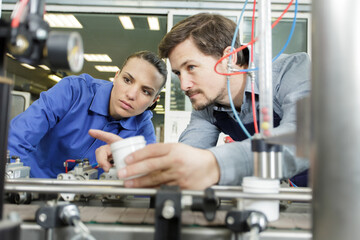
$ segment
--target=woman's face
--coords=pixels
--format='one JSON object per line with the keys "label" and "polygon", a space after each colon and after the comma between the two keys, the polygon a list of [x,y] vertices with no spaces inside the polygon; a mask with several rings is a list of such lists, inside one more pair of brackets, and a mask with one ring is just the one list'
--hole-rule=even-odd
{"label": "woman's face", "polygon": [[158,93],[164,81],[163,77],[153,65],[145,60],[135,57],[129,59],[121,71],[116,73],[114,80],[114,85],[111,94],[109,108],[110,115],[115,119],[127,118],[141,114],[159,98]]}

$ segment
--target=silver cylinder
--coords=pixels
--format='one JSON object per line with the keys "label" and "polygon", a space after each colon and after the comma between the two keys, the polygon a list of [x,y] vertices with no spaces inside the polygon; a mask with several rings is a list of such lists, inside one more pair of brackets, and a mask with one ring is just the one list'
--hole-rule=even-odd
{"label": "silver cylinder", "polygon": [[357,191],[360,187],[360,125],[356,123],[360,116],[360,38],[360,16],[359,12],[360,6],[360,1],[356,0],[318,0],[313,2],[313,50],[311,111],[314,132],[312,148],[311,164],[313,191],[313,239],[320,240],[324,239],[331,240],[347,240],[358,239],[360,235],[360,229],[357,225],[360,221],[360,191]]}

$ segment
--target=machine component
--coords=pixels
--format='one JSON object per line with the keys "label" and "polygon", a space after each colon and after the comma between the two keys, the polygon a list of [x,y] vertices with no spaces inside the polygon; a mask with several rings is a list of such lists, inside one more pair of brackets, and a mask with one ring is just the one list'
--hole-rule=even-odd
{"label": "machine component", "polygon": [[[20,157],[16,156],[11,156],[11,158],[9,152],[7,156],[7,161],[5,173],[5,178],[8,179],[15,179],[26,178],[26,179],[30,178],[30,167],[28,166],[24,166],[22,162],[21,161]],[[27,204],[31,202],[32,198],[32,193],[22,192],[18,192],[16,193],[9,193],[8,195],[8,199],[11,203],[22,204]],[[16,160],[14,162],[10,162],[11,160],[12,159]]]}
{"label": "machine component", "polygon": [[18,60],[32,65],[40,65],[46,57],[52,68],[59,69],[69,69],[73,72],[77,72],[81,71],[83,64],[83,45],[81,36],[77,33],[73,32],[50,32],[50,28],[47,22],[43,20],[44,6],[44,1],[19,1],[17,6],[14,11],[11,18],[11,23],[10,40],[8,43],[9,52]]}
{"label": "machine component", "polygon": [[[2,219],[3,211],[3,195],[7,144],[10,101],[10,92],[12,87],[13,81],[4,77],[4,56],[9,51],[18,61],[39,65],[46,55],[52,55],[48,52],[51,48],[46,49],[45,44],[49,34],[49,26],[43,19],[45,0],[20,0],[12,13],[11,23],[7,23],[1,20],[0,21],[0,97],[0,147],[0,163],[3,163],[0,167],[0,225],[3,225]],[[82,40],[78,37],[68,37],[67,52],[70,53],[64,61],[69,61],[70,69],[74,71],[80,71],[83,63],[83,51]],[[16,239],[17,234],[13,233],[11,238]],[[52,40],[46,44],[49,46]],[[48,54],[44,54],[45,50]],[[57,66],[52,67],[57,68]]]}
{"label": "machine component", "polygon": [[163,185],[157,193],[155,197],[155,232],[154,239],[159,240],[167,240],[165,239],[179,240],[181,235],[181,192],[179,186],[167,186]]}
{"label": "machine component", "polygon": [[6,240],[16,240],[20,239],[20,226],[21,222],[20,218],[18,214],[14,212],[13,212],[9,214],[8,218],[0,222],[0,233],[1,239]]}
{"label": "machine component", "polygon": [[[57,179],[62,180],[83,180],[98,179],[98,170],[93,168],[92,167],[89,163],[89,161],[86,157],[85,159],[78,159],[73,162],[78,163],[74,168],[74,169],[66,173],[64,173],[58,174]],[[67,201],[74,201],[75,199],[79,199],[83,196],[83,197],[87,198],[91,195],[88,194],[82,195],[78,195],[70,193],[63,193],[61,194],[60,194],[63,199]],[[67,170],[67,164],[68,164],[67,160],[64,164]]]}
{"label": "machine component", "polygon": [[264,231],[266,228],[267,221],[266,217],[263,213],[256,211],[239,211],[235,210],[233,211],[229,211],[226,216],[225,221],[225,223],[228,229],[229,229],[235,233],[242,233],[249,232],[252,228],[257,228],[258,232]]}
{"label": "machine component", "polygon": [[[5,178],[11,179],[24,178],[29,178],[30,176],[30,167],[28,166],[24,166],[22,162],[21,161],[20,157],[16,156],[8,156],[8,160],[6,165]],[[14,159],[15,160],[14,162],[10,162],[10,159]]]}
{"label": "machine component", "polygon": [[[123,187],[123,180],[119,180],[117,176],[117,171],[115,167],[111,167],[108,172],[104,172],[100,175],[99,180],[106,180],[104,181],[111,180],[115,180],[119,181],[119,185],[120,183]],[[126,198],[126,197],[119,195],[104,195],[104,198],[110,200],[120,200]]]}
{"label": "machine component", "polygon": [[[76,164],[77,162],[79,164],[74,167],[74,169],[66,173],[59,174],[56,179],[65,180],[75,179],[78,180],[84,180],[97,179],[98,177],[98,170],[93,168],[92,167],[89,163],[89,160],[85,158],[86,159],[80,160],[76,160]],[[66,168],[67,167],[66,162],[64,164]]]}
{"label": "machine component", "polygon": [[83,222],[81,222],[80,217],[80,213],[78,209],[75,205],[63,202],[56,205],[52,202],[51,202],[45,206],[38,209],[36,213],[36,222],[42,227],[46,229],[51,229],[59,227],[68,226],[74,226],[74,230],[76,234],[72,239],[96,239],[90,235],[90,232]]}
{"label": "machine component", "polygon": [[50,65],[60,69],[69,69],[73,72],[77,72],[81,71],[83,64],[84,59],[83,56],[83,44],[82,39],[80,34],[76,32],[51,32],[48,39],[46,44],[47,48],[47,57]]}
{"label": "machine component", "polygon": [[204,197],[195,197],[192,199],[192,203],[191,210],[194,211],[202,211],[205,217],[208,221],[212,221],[214,220],[219,201],[218,200],[215,196],[215,194],[214,189],[211,188],[207,188],[204,193]]}
{"label": "machine component", "polygon": [[280,179],[283,177],[282,172],[282,146],[273,144],[266,143],[265,140],[256,134],[252,140],[252,150],[254,154],[254,176],[261,178],[274,179]]}

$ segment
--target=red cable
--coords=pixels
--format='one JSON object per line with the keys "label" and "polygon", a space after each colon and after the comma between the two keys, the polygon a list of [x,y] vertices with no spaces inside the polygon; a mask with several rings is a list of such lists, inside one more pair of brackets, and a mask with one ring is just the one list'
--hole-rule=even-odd
{"label": "red cable", "polygon": [[272,24],[272,28],[278,24],[278,23],[286,13],[290,7],[293,3],[293,0],[291,0],[287,7],[276,21]]}
{"label": "red cable", "polygon": [[[246,47],[255,43],[258,39],[259,38],[255,38],[247,44],[240,47],[227,54],[218,60],[214,67],[214,71],[219,74],[221,75],[228,76],[237,75],[246,73],[247,72],[243,72],[225,73],[221,73],[217,71],[217,65],[221,62],[226,58],[227,58],[231,55],[242,50]],[[271,27],[274,28],[282,18],[284,15],[288,10],[289,9],[293,2],[293,0],[291,0],[291,1],[278,19],[273,23]]]}
{"label": "red cable", "polygon": [[25,9],[26,6],[28,2],[28,0],[22,0],[20,3],[18,10],[17,10],[13,19],[11,23],[11,27],[13,28],[17,28],[18,27],[20,23],[20,19],[24,9]]}
{"label": "red cable", "polygon": [[69,172],[68,171],[68,162],[76,162],[76,161],[72,159],[69,159],[65,161],[65,173]]}

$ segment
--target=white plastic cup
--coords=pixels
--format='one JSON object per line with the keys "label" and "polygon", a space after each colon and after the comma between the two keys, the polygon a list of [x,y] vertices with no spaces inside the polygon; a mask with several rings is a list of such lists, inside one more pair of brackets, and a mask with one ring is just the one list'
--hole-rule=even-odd
{"label": "white plastic cup", "polygon": [[[142,148],[146,146],[146,142],[143,136],[136,136],[134,137],[126,138],[113,143],[110,145],[114,162],[117,171],[127,166],[124,160],[127,156],[133,152]],[[125,180],[131,179],[139,177],[144,175],[137,175],[129,178],[125,178]]]}
{"label": "white plastic cup", "polygon": [[[242,184],[243,188],[243,192],[248,193],[258,194],[275,193],[279,193],[280,184],[280,180],[270,179],[264,179],[256,177],[245,177]],[[258,211],[264,213],[268,221],[276,221],[279,217],[279,200],[260,200],[244,199],[244,210],[253,210]]]}

